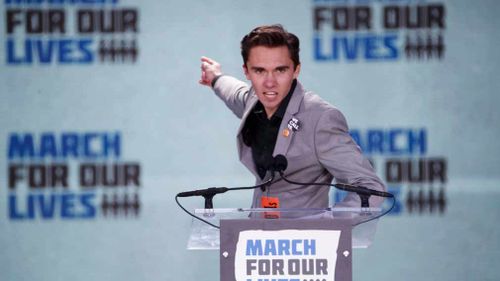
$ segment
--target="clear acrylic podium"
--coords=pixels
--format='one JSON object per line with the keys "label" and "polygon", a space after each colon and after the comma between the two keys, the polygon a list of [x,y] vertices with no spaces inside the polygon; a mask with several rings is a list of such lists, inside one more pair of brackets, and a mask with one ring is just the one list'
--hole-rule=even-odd
{"label": "clear acrylic podium", "polygon": [[[250,219],[316,219],[320,218],[331,219],[348,219],[354,225],[378,216],[381,212],[381,208],[353,208],[335,207],[324,209],[270,209],[258,208],[254,209],[234,208],[204,209],[196,209],[194,213],[198,216],[211,223],[219,226],[221,220]],[[203,222],[193,218],[191,226],[191,231],[188,242],[187,249],[192,250],[219,250],[220,246],[220,240],[219,229],[213,227]],[[373,240],[376,229],[377,219],[366,223],[361,224],[353,228],[352,244],[353,248],[366,248],[370,246]],[[274,218],[271,217],[274,210],[279,210],[280,218]],[[265,217],[270,212],[271,216]]]}
{"label": "clear acrylic podium", "polygon": [[317,280],[352,280],[352,248],[366,248],[372,244],[376,229],[377,218],[381,213],[381,208],[349,208],[336,207],[323,209],[196,209],[194,214],[215,225],[220,226],[220,230],[201,221],[193,218],[191,230],[187,248],[191,250],[219,250],[221,281],[232,280],[252,281],[257,280]]}

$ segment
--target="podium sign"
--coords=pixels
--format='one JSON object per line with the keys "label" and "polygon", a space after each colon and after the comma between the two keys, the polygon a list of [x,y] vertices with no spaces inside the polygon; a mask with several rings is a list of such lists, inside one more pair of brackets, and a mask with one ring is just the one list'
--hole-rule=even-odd
{"label": "podium sign", "polygon": [[220,265],[221,281],[249,281],[274,280],[278,281],[329,280],[352,280],[351,226],[352,221],[348,219],[321,219],[250,219],[221,220],[220,239]]}

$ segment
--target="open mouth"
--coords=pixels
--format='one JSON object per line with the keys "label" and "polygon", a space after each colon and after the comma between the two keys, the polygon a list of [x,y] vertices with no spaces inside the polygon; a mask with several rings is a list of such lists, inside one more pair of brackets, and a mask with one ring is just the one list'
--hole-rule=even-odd
{"label": "open mouth", "polygon": [[276,92],[264,92],[264,94],[263,92],[264,96],[269,97],[275,97],[279,94]]}

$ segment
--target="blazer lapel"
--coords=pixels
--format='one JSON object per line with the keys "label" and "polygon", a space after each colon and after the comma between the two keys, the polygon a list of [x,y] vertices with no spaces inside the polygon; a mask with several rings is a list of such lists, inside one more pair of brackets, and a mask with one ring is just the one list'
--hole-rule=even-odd
{"label": "blazer lapel", "polygon": [[[304,97],[304,91],[302,86],[298,81],[297,84],[286,111],[280,126],[274,151],[273,156],[280,154],[285,156],[296,132],[288,128],[288,124],[291,119],[298,113],[300,106]],[[287,130],[287,133],[284,131]]]}

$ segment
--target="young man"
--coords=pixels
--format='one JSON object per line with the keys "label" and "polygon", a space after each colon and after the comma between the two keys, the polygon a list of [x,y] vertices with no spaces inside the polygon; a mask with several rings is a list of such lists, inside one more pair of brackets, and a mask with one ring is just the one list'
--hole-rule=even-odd
{"label": "young man", "polygon": [[[337,182],[383,191],[386,187],[375,174],[371,165],[363,156],[359,148],[349,135],[345,118],[340,111],[311,92],[306,91],[297,80],[300,72],[299,47],[299,39],[293,34],[288,32],[280,25],[257,27],[241,40],[241,49],[245,76],[251,82],[251,86],[230,76],[223,75],[219,64],[210,58],[202,57],[200,84],[211,87],[241,121],[237,140],[240,160],[256,177],[257,183],[265,182],[271,175],[270,168],[274,156],[281,154],[287,158],[288,166],[284,175],[294,182],[330,184],[335,177]],[[281,208],[328,208],[328,198],[329,186],[305,185],[297,185],[274,179],[274,183],[264,191],[256,189],[254,193],[252,207],[257,208],[272,201]],[[360,207],[360,198],[355,194],[349,193],[342,205],[356,207]],[[379,206],[383,199],[372,196],[370,200],[370,206]]]}

